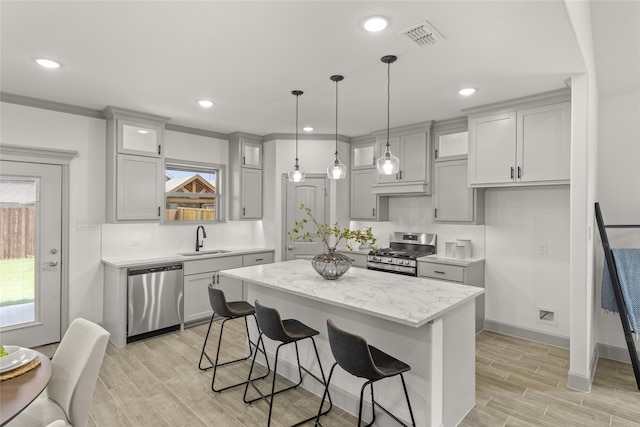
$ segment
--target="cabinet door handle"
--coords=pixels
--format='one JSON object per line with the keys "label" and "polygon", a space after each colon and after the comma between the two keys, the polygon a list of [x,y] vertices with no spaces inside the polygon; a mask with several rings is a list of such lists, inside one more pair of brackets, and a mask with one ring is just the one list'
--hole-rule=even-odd
{"label": "cabinet door handle", "polygon": [[402,180],[402,171],[399,171],[399,179]]}
{"label": "cabinet door handle", "polygon": [[162,216],[161,215],[161,208],[162,207],[158,206],[158,217]]}
{"label": "cabinet door handle", "polygon": [[256,258],[255,260],[256,262],[263,261],[263,258]]}
{"label": "cabinet door handle", "polygon": [[245,209],[243,206],[242,215],[245,216]]}
{"label": "cabinet door handle", "polygon": [[375,217],[375,208],[373,208],[372,211],[372,217]]}
{"label": "cabinet door handle", "polygon": [[513,179],[514,177],[514,167],[511,167],[510,170],[510,178]]}
{"label": "cabinet door handle", "polygon": [[246,163],[246,156],[243,156],[242,159],[242,164],[245,165]]}
{"label": "cabinet door handle", "polygon": [[158,148],[158,155],[161,155],[161,146],[159,143]]}
{"label": "cabinet door handle", "polygon": [[519,165],[517,168],[517,178],[520,179],[521,177],[521,168]]}
{"label": "cabinet door handle", "polygon": [[435,208],[434,211],[434,217],[437,218],[437,208]]}
{"label": "cabinet door handle", "polygon": [[440,274],[444,275],[445,273],[446,272],[440,271],[435,271],[434,269],[434,273]]}

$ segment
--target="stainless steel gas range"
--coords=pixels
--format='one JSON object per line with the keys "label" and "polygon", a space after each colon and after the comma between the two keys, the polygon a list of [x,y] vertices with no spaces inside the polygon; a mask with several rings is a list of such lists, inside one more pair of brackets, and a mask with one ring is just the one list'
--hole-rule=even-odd
{"label": "stainless steel gas range", "polygon": [[377,250],[376,252],[371,251],[367,257],[367,269],[384,271],[412,276],[417,276],[417,258],[433,254],[436,252],[436,241],[437,237],[435,234],[402,232],[394,232],[390,242],[390,247]]}

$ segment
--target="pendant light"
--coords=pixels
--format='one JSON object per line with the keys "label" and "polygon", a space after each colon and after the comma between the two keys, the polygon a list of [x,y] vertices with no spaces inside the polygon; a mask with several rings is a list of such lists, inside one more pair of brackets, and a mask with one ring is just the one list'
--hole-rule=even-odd
{"label": "pendant light", "polygon": [[344,179],[346,176],[347,166],[340,162],[338,155],[338,82],[342,81],[345,78],[341,75],[334,75],[329,78],[336,83],[336,125],[335,154],[335,161],[327,166],[327,174],[329,179]]}
{"label": "pendant light", "polygon": [[399,159],[391,153],[389,139],[390,127],[390,65],[397,60],[397,57],[393,55],[388,55],[381,58],[381,62],[388,64],[388,73],[387,104],[387,130],[386,151],[377,161],[377,166],[378,174],[389,175],[397,174],[399,171]]}
{"label": "pendant light", "polygon": [[299,96],[303,94],[303,91],[299,90],[294,90],[290,93],[296,96],[296,117],[295,140],[296,153],[294,169],[288,172],[288,178],[289,182],[303,182],[305,179],[305,173],[299,169],[298,158],[298,104]]}

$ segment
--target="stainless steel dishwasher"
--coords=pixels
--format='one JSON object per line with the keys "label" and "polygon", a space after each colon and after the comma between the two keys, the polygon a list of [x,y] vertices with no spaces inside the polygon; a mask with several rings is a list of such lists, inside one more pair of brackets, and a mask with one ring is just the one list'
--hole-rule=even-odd
{"label": "stainless steel dishwasher", "polygon": [[127,340],[130,341],[132,337],[141,338],[155,332],[178,326],[183,322],[183,275],[182,264],[169,264],[128,270],[128,307],[127,330]]}

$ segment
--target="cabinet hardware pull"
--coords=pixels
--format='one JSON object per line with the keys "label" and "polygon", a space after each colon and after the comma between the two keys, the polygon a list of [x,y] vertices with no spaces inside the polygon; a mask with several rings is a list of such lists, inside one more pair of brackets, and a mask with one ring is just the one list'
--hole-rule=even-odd
{"label": "cabinet hardware pull", "polygon": [[512,166],[510,169],[511,173],[510,171],[510,178],[513,179],[514,177],[514,169]]}
{"label": "cabinet hardware pull", "polygon": [[243,166],[245,163],[246,165],[246,156],[243,156],[242,161]]}
{"label": "cabinet hardware pull", "polygon": [[441,274],[445,274],[445,272],[441,271],[435,271],[434,269],[434,273]]}
{"label": "cabinet hardware pull", "polygon": [[435,149],[435,157],[437,160],[438,156],[438,149]]}
{"label": "cabinet hardware pull", "polygon": [[242,213],[243,211],[242,215],[245,216],[245,208],[243,207]]}
{"label": "cabinet hardware pull", "polygon": [[158,206],[158,217],[162,216],[161,215],[161,208],[162,207]]}
{"label": "cabinet hardware pull", "polygon": [[434,211],[434,217],[437,218],[437,208],[435,208]]}
{"label": "cabinet hardware pull", "polygon": [[263,258],[259,258],[255,259],[256,262],[261,261],[263,261]]}
{"label": "cabinet hardware pull", "polygon": [[158,155],[161,155],[161,145],[158,145]]}
{"label": "cabinet hardware pull", "polygon": [[517,168],[517,178],[520,179],[521,177],[521,168],[519,165]]}
{"label": "cabinet hardware pull", "polygon": [[373,208],[372,211],[372,216],[375,217],[375,208]]}
{"label": "cabinet hardware pull", "polygon": [[376,165],[376,159],[374,155],[372,159],[372,164],[375,165]]}
{"label": "cabinet hardware pull", "polygon": [[399,171],[399,179],[402,180],[402,171]]}

